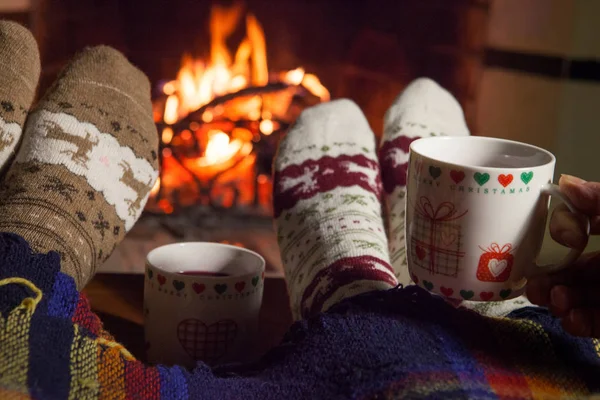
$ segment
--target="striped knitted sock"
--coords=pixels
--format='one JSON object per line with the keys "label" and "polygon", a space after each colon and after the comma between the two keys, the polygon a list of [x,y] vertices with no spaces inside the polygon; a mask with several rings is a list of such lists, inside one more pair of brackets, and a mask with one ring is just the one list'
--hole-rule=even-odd
{"label": "striped knitted sock", "polygon": [[397,283],[390,266],[381,212],[381,188],[374,136],[363,114],[355,104],[348,100],[338,100],[305,110],[281,143],[275,163],[274,205],[278,239],[285,270],[293,317],[297,320],[325,310],[341,300],[367,291],[393,288]]}
{"label": "striped knitted sock", "polygon": [[469,134],[461,107],[454,97],[432,80],[425,78],[420,78],[409,84],[386,113],[384,124],[384,132],[379,152],[379,159],[381,167],[385,201],[388,220],[388,231],[391,260],[398,282],[406,286],[412,282],[409,275],[405,250],[404,226],[405,222],[405,197],[409,147],[412,141],[422,137],[441,135],[457,135],[464,136]]}
{"label": "striped knitted sock", "polygon": [[22,128],[35,95],[40,72],[40,62],[37,44],[31,33],[25,28],[14,22],[0,21],[0,170],[8,164],[8,160],[12,157],[21,137]]}
{"label": "striped knitted sock", "polygon": [[96,47],[84,51],[73,60],[30,115],[26,125],[22,145],[13,164],[8,171],[0,199],[0,231],[16,233],[26,239],[37,252],[57,251],[61,256],[62,271],[74,277],[80,289],[90,279],[99,264],[105,260],[138,218],[146,202],[149,192],[157,177],[157,135],[151,112],[150,86],[146,77],[115,50],[107,47]]}

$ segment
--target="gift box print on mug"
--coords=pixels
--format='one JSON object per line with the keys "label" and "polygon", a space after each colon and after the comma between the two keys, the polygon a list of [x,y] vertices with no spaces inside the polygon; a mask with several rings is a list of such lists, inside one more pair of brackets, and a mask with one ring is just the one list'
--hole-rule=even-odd
{"label": "gift box print on mug", "polygon": [[435,207],[427,197],[423,196],[414,207],[415,219],[411,238],[414,264],[434,275],[443,275],[451,277],[457,277],[460,259],[464,256],[461,246],[461,229],[460,220],[468,211],[459,212],[451,202],[443,202]]}
{"label": "gift box print on mug", "polygon": [[514,258],[511,252],[512,248],[512,244],[506,244],[501,247],[496,243],[492,243],[488,248],[479,247],[483,252],[479,260],[477,271],[477,276],[478,280],[486,282],[505,282],[509,279],[512,269]]}

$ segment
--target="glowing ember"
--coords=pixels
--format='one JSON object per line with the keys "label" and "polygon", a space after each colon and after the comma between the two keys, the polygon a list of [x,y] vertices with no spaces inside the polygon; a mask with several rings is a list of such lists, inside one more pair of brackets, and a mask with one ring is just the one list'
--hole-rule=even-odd
{"label": "glowing ember", "polygon": [[244,144],[241,140],[237,139],[230,141],[229,135],[220,131],[211,131],[209,134],[209,140],[206,148],[204,157],[198,158],[196,163],[200,166],[203,166],[221,163],[227,161],[240,151]]}
{"label": "glowing ember", "polygon": [[162,139],[161,139],[163,143],[168,144],[170,143],[173,137],[174,133],[172,128],[168,127],[167,127],[163,129],[162,134]]}
{"label": "glowing ember", "polygon": [[268,119],[264,119],[266,120],[261,121],[259,127],[260,131],[265,135],[271,135],[274,130],[274,122]]}
{"label": "glowing ember", "polygon": [[284,73],[284,81],[287,83],[295,85],[300,85],[305,75],[305,72],[303,68],[297,68],[297,69],[289,71],[286,73]]}

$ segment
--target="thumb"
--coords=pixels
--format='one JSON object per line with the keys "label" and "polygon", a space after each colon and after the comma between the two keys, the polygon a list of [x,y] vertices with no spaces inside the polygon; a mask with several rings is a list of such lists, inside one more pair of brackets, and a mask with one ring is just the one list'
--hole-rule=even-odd
{"label": "thumb", "polygon": [[568,175],[562,175],[559,181],[559,187],[566,197],[570,200],[574,207],[591,218],[600,215],[600,182],[588,182],[582,179]]}

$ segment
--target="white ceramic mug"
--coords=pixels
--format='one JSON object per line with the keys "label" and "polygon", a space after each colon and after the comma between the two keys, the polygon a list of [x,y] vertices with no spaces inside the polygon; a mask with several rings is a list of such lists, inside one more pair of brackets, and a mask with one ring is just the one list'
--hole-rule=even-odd
{"label": "white ceramic mug", "polygon": [[435,137],[419,139],[411,143],[408,173],[406,214],[406,236],[408,264],[412,280],[425,289],[449,298],[476,301],[496,301],[517,297],[524,292],[527,278],[535,274],[557,270],[569,265],[581,255],[580,251],[572,249],[561,262],[552,265],[540,266],[536,264],[545,233],[550,196],[557,196],[575,213],[574,207],[552,182],[556,158],[549,152],[531,145],[500,139],[470,136],[466,137]]}
{"label": "white ceramic mug", "polygon": [[243,361],[257,333],[259,312],[261,307],[264,283],[265,260],[256,253],[236,246],[204,242],[191,242],[166,245],[152,250],[147,256],[144,297],[145,333],[148,362],[193,367],[198,359],[210,364]]}

